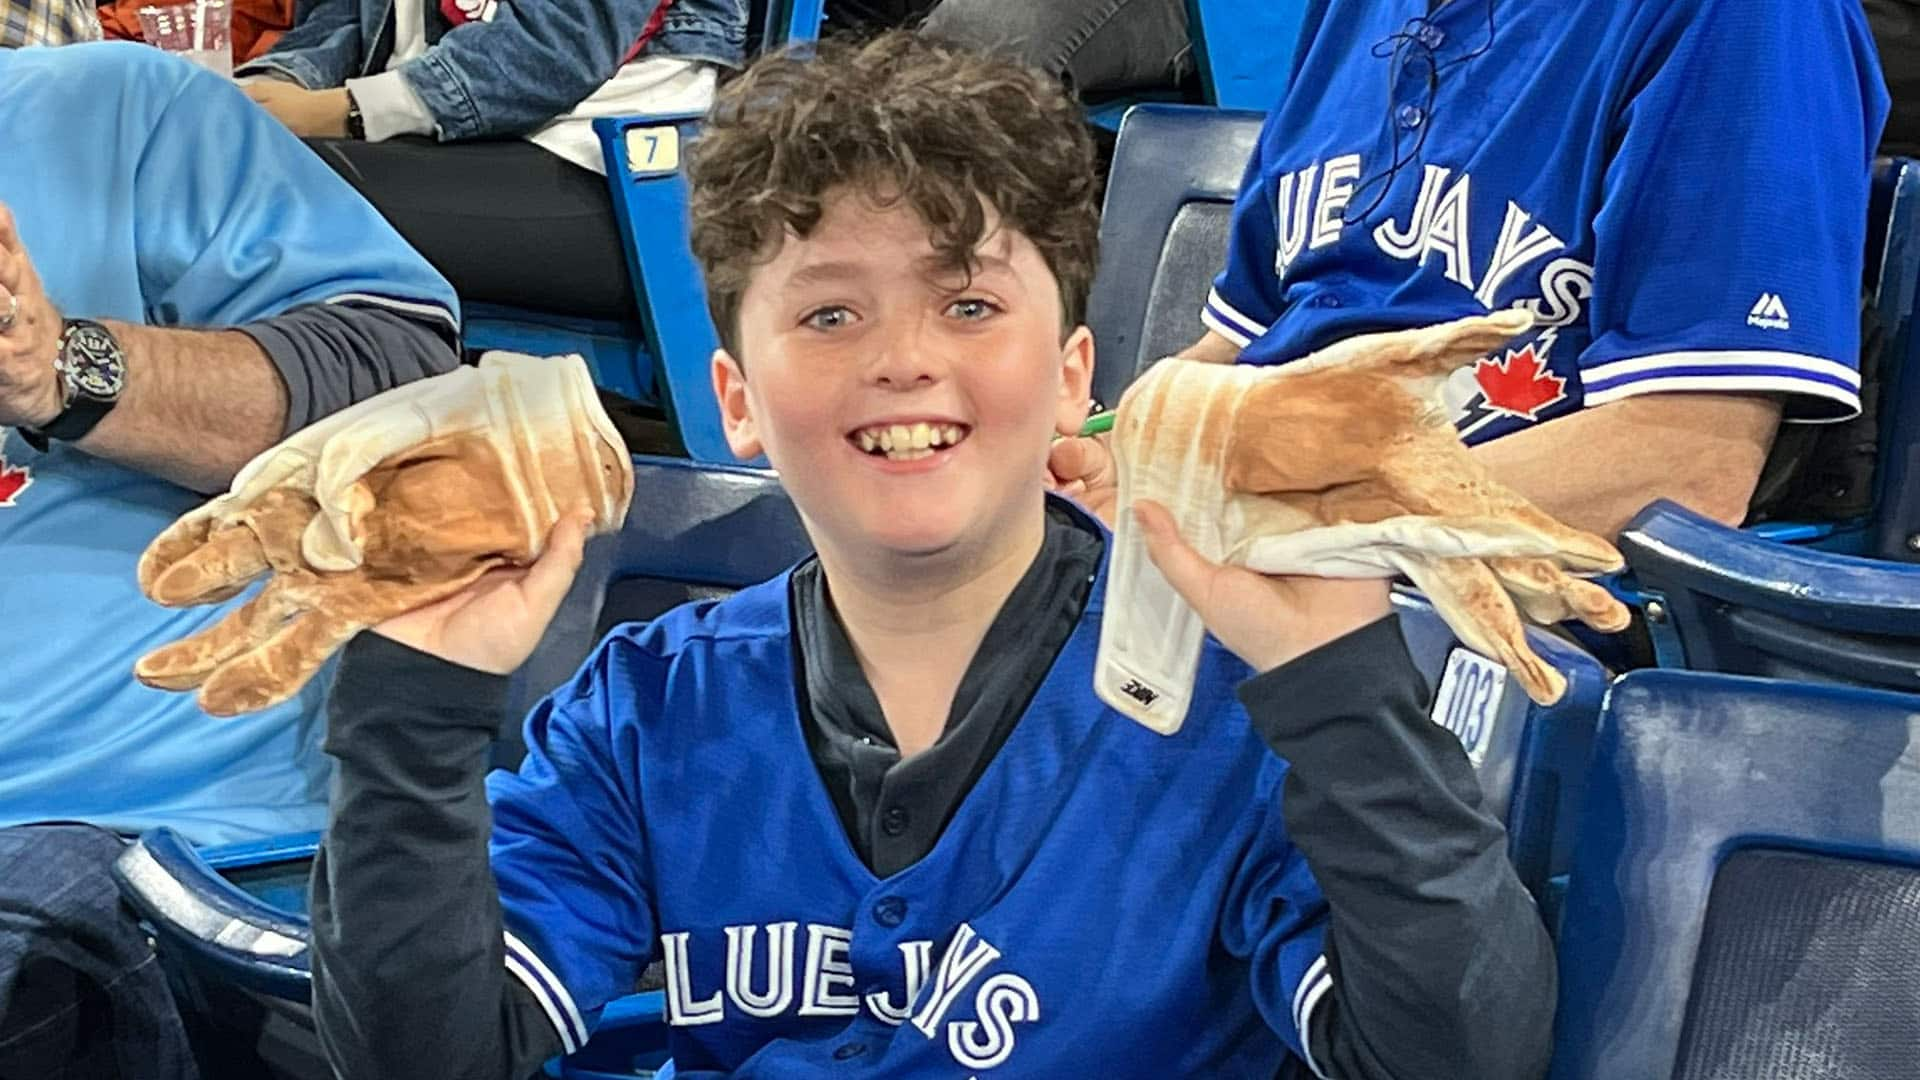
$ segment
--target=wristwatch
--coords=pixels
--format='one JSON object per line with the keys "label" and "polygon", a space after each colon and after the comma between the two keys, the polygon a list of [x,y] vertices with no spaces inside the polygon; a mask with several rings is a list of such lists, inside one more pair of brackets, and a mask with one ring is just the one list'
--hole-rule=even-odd
{"label": "wristwatch", "polygon": [[364,118],[358,102],[351,89],[347,87],[346,92],[347,98],[346,130],[349,138],[364,141],[366,137]]}
{"label": "wristwatch", "polygon": [[99,323],[78,319],[66,319],[54,368],[61,381],[63,412],[40,429],[20,428],[21,436],[35,449],[45,452],[51,439],[74,441],[86,436],[116,405],[125,384],[125,353],[111,332]]}

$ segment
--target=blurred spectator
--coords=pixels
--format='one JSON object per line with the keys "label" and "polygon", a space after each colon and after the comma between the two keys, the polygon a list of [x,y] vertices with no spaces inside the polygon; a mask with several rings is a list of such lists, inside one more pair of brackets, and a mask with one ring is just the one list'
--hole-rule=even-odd
{"label": "blurred spectator", "polygon": [[1177,88],[1194,74],[1194,61],[1188,34],[1186,0],[1052,0],[1040,4],[1027,0],[943,0],[929,13],[922,30],[931,36],[974,48],[1000,51],[1066,80],[1082,96]]}
{"label": "blurred spectator", "polygon": [[622,319],[633,307],[632,292],[592,118],[643,113],[699,113],[710,103],[718,68],[735,66],[744,58],[748,0],[395,0],[314,0],[272,51],[238,71],[250,95],[298,134],[316,140],[314,148],[452,282],[463,299]]}
{"label": "blurred spectator", "polygon": [[318,828],[324,822],[328,768],[320,752],[324,679],[287,705],[231,721],[205,716],[190,696],[146,689],[132,679],[133,662],[147,650],[218,622],[232,605],[170,612],[148,602],[136,588],[135,563],[148,541],[261,450],[326,414],[400,383],[453,368],[457,361],[453,292],[357,195],[228,82],[180,58],[130,43],[99,43],[56,49],[0,49],[0,104],[8,118],[8,152],[0,157],[0,545],[0,606],[10,626],[7,670],[0,683],[0,1009],[0,1074],[13,1077],[192,1077],[179,1016],[143,932],[123,910],[107,870],[125,835],[168,824],[203,844]]}
{"label": "blurred spectator", "polygon": [[55,46],[101,40],[101,26],[93,10],[88,5],[60,0],[7,0],[0,8],[0,47],[13,48],[28,46]]}
{"label": "blurred spectator", "polygon": [[[230,20],[232,53],[235,65],[241,64],[266,52],[292,24],[295,16],[295,0],[228,0],[231,10]],[[143,41],[139,9],[166,0],[113,0],[98,7],[99,20],[107,38],[115,40]]]}

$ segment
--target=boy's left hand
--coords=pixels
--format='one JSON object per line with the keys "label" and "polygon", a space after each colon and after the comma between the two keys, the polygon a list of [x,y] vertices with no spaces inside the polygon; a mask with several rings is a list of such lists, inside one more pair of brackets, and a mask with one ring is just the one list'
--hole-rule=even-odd
{"label": "boy's left hand", "polygon": [[1156,502],[1137,501],[1133,509],[1154,564],[1226,647],[1259,672],[1272,670],[1392,613],[1387,580],[1343,580],[1306,577],[1269,577],[1242,568],[1216,564],[1199,555],[1181,536],[1169,512]]}

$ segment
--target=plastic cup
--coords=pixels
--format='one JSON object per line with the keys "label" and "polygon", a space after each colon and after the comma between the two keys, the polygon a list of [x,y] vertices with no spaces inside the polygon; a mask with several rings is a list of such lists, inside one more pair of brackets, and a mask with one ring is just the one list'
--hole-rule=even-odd
{"label": "plastic cup", "polygon": [[139,8],[138,13],[144,40],[166,51],[178,54],[227,78],[232,78],[230,10],[224,0],[196,0],[187,3]]}

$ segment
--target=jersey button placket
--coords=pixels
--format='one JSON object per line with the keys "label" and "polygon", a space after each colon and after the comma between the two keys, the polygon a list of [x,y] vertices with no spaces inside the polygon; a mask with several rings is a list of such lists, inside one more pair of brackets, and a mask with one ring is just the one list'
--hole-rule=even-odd
{"label": "jersey button placket", "polygon": [[871,911],[873,919],[879,926],[891,929],[900,926],[905,919],[908,909],[907,901],[897,896],[888,896],[877,901]]}

